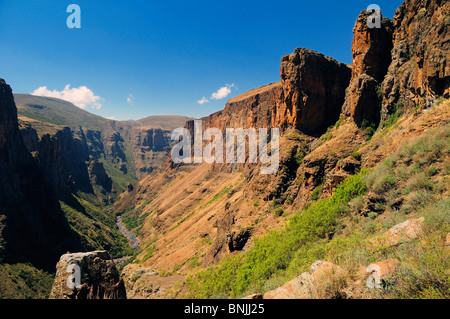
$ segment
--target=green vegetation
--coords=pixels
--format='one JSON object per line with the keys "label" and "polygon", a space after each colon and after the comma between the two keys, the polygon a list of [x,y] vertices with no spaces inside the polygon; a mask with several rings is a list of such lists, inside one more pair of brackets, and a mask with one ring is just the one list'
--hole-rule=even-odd
{"label": "green vegetation", "polygon": [[323,187],[323,185],[320,185],[316,187],[311,194],[310,199],[311,197],[311,200],[315,201],[317,200],[319,196],[322,191]]}
{"label": "green vegetation", "polygon": [[94,199],[90,198],[91,194],[81,194],[80,197],[75,197],[69,202],[60,201],[61,207],[66,217],[71,228],[80,236],[82,244],[88,249],[92,250],[103,249],[108,250],[111,256],[115,258],[134,254],[126,238],[115,226],[116,221],[114,215],[93,204]]}
{"label": "green vegetation", "polygon": [[366,140],[370,140],[375,133],[377,128],[377,124],[372,122],[373,123],[370,123],[366,120],[364,119],[361,124],[361,126],[364,130],[365,128],[366,136]]}
{"label": "green vegetation", "polygon": [[342,124],[344,120],[344,117],[342,116],[341,115],[338,121],[337,121],[335,125],[335,129],[338,129]]}
{"label": "green vegetation", "polygon": [[98,130],[107,126],[108,120],[85,111],[75,106],[71,103],[66,101],[53,98],[42,97],[24,94],[15,94],[14,96],[16,104],[18,108],[18,113],[33,119],[49,123],[67,126],[73,128],[83,127],[94,130]]}
{"label": "green vegetation", "polygon": [[[246,251],[223,259],[219,264],[203,270],[186,278],[190,298],[234,298],[257,292],[265,292],[276,288],[307,270],[315,260],[328,260],[348,270],[348,276],[354,278],[361,267],[379,261],[392,258],[398,259],[401,265],[397,274],[385,282],[385,289],[367,292],[374,298],[450,298],[450,280],[448,250],[445,246],[446,235],[450,232],[450,200],[444,195],[448,193],[448,176],[450,165],[445,159],[450,155],[450,124],[443,128],[429,131],[426,135],[407,144],[372,171],[364,170],[341,183],[330,198],[316,201],[292,217],[284,229],[270,232],[265,236],[255,240],[253,247]],[[375,248],[368,244],[368,240],[403,221],[424,216],[423,235],[419,240],[412,240],[401,245]],[[380,199],[377,210],[364,214],[360,213],[367,202],[367,193],[375,193]]]}
{"label": "green vegetation", "polygon": [[255,241],[254,246],[245,254],[232,256],[223,260],[218,266],[206,269],[187,279],[187,283],[192,297],[200,298],[217,297],[234,297],[239,296],[250,289],[262,289],[267,281],[288,271],[296,261],[300,252],[305,252],[305,248],[313,246],[315,242],[320,242],[332,236],[338,216],[344,211],[343,206],[351,199],[364,193],[365,186],[361,178],[364,172],[349,179],[339,186],[335,193],[331,198],[314,203],[300,213],[291,218],[289,224],[284,230],[271,232],[266,236]]}
{"label": "green vegetation", "polygon": [[53,275],[38,269],[29,264],[0,264],[0,299],[48,299],[53,282]]}
{"label": "green vegetation", "polygon": [[391,113],[388,119],[384,122],[382,126],[385,128],[387,128],[393,126],[398,120],[401,117],[403,108],[404,105],[402,101],[399,101],[394,104],[390,113]]}
{"label": "green vegetation", "polygon": [[355,150],[356,151],[354,151],[349,155],[351,156],[355,159],[359,161],[361,160],[361,154],[359,154],[359,152]]}
{"label": "green vegetation", "polygon": [[230,192],[235,185],[229,185],[225,187],[222,190],[215,194],[213,198],[206,203],[202,208],[208,207],[210,205],[214,202],[220,200],[224,196]]}
{"label": "green vegetation", "polygon": [[145,254],[140,261],[141,262],[143,263],[149,259],[152,255],[156,249],[154,245],[150,245],[150,247],[146,248],[145,253]]}
{"label": "green vegetation", "polygon": [[[122,219],[123,223],[128,230],[132,231],[136,234],[138,234],[140,230],[143,226],[144,222],[147,217],[151,212],[151,211],[144,213],[141,212],[141,209],[139,209],[132,207],[132,208],[122,215]],[[145,208],[146,205],[141,206]]]}

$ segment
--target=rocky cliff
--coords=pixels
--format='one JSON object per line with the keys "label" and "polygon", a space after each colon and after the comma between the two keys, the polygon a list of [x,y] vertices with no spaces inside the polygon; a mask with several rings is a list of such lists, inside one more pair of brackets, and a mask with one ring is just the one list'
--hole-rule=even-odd
{"label": "rocky cliff", "polygon": [[447,99],[450,95],[450,67],[449,63],[450,35],[449,27],[450,23],[450,5],[449,1],[433,0],[407,0],[396,10],[393,25],[394,30],[393,39],[392,61],[382,85],[383,101],[382,118],[386,119],[393,114],[400,114],[417,106],[429,107],[441,96]]}
{"label": "rocky cliff", "polygon": [[75,248],[81,249],[77,238],[71,230],[61,210],[56,197],[39,166],[36,160],[31,155],[26,148],[18,127],[17,111],[11,89],[2,78],[0,84],[0,194],[0,215],[1,225],[0,230],[1,256],[6,262],[30,261],[36,265],[50,269],[54,267],[54,262],[64,250]]}
{"label": "rocky cliff", "polygon": [[282,58],[280,71],[283,90],[283,94],[281,98],[280,108],[277,114],[278,121],[281,127],[292,125],[296,128],[305,133],[319,135],[338,120],[345,97],[345,90],[348,86],[351,74],[351,70],[347,66],[321,54],[307,49],[296,49],[293,54],[286,55]]}
{"label": "rocky cliff", "polygon": [[[281,82],[274,83],[249,91],[229,100],[223,110],[201,119],[203,128],[214,127],[223,131],[227,128],[235,128],[240,127],[245,128],[278,127],[283,131],[289,128],[294,128],[311,135],[319,135],[338,120],[345,97],[345,90],[349,83],[351,75],[351,69],[344,64],[340,63],[333,59],[308,49],[298,48],[291,54],[286,55],[282,58],[280,70]],[[187,129],[193,132],[193,120],[187,123]]]}
{"label": "rocky cliff", "polygon": [[367,21],[369,14],[367,11],[362,11],[355,24],[353,31],[352,54],[353,58],[351,82],[347,90],[345,103],[343,107],[343,114],[351,117],[360,127],[365,120],[365,126],[372,124],[378,125],[380,119],[381,103],[381,99],[378,95],[381,90],[380,86],[387,72],[391,59],[393,25],[391,20],[386,18],[381,18],[381,28],[368,28]]}

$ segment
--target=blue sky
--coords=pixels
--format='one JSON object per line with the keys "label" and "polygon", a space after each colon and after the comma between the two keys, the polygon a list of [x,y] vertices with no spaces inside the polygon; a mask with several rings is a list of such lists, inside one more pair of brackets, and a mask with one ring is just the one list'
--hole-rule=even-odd
{"label": "blue sky", "polygon": [[[167,1],[33,0],[0,0],[0,77],[5,79],[17,93],[47,92],[78,98],[80,94],[93,104],[78,103],[91,113],[122,120],[137,119],[152,115],[174,114],[201,117],[222,109],[228,99],[256,87],[280,80],[279,70],[281,57],[299,47],[313,49],[347,64],[351,63],[352,28],[359,13],[373,3],[380,5],[385,17],[393,18],[395,10],[402,2],[401,0],[298,1],[214,1]],[[69,29],[66,24],[67,16],[66,8],[73,2],[81,7],[81,29]],[[210,102],[198,104],[203,97]]]}

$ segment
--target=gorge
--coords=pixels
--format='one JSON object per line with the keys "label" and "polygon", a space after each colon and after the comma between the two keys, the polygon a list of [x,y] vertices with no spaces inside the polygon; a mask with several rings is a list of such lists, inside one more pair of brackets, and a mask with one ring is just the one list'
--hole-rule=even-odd
{"label": "gorge", "polygon": [[[177,116],[151,117],[136,121],[108,120],[84,111],[63,100],[14,93],[4,80],[0,81],[0,276],[0,298],[21,297],[20,283],[13,283],[10,265],[31,263],[33,277],[45,271],[53,286],[52,298],[123,298],[136,299],[191,298],[337,299],[398,298],[448,298],[449,235],[450,231],[448,187],[450,142],[450,2],[437,0],[405,0],[395,13],[394,19],[382,18],[380,28],[368,28],[366,10],[357,17],[353,28],[352,65],[346,65],[313,50],[300,47],[280,59],[280,81],[250,90],[228,100],[223,109],[200,119]],[[275,174],[260,174],[264,163],[251,163],[251,148],[245,148],[246,137],[241,138],[243,161],[195,161],[195,140],[185,141],[182,155],[194,161],[175,161],[171,154],[178,139],[171,140],[171,132],[177,128],[194,138],[196,132],[208,137],[198,144],[204,146],[216,131],[215,155],[224,155],[227,129],[254,131],[275,128],[279,133],[279,152],[267,153],[277,157],[279,166]],[[78,261],[89,275],[81,294],[66,290],[63,269],[69,259]],[[379,271],[379,282],[371,288],[366,285],[374,270]],[[108,274],[104,285],[98,283],[98,268]],[[119,265],[111,261],[126,256],[132,256]],[[29,292],[32,297],[51,292],[51,285],[40,294]]]}

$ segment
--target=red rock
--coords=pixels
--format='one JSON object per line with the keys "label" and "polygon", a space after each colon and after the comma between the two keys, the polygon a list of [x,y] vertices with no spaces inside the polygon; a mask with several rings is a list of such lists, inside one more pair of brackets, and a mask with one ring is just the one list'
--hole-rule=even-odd
{"label": "red rock", "polygon": [[407,0],[396,10],[394,18],[394,40],[392,54],[392,61],[387,75],[383,82],[384,99],[382,116],[384,120],[393,112],[411,109],[418,105],[427,107],[433,104],[439,96],[450,97],[450,65],[449,61],[450,43],[449,17],[450,7],[450,2],[438,0]]}
{"label": "red rock", "polygon": [[385,18],[382,19],[381,28],[369,28],[367,24],[367,19],[369,15],[366,11],[362,11],[359,16],[355,24],[353,31],[352,53],[353,57],[352,72],[352,78],[349,86],[347,90],[346,99],[343,109],[344,114],[353,118],[356,123],[360,125],[365,121],[368,123],[374,123],[378,124],[380,117],[381,102],[377,94],[377,87],[383,80],[391,60],[392,38],[392,20]]}

